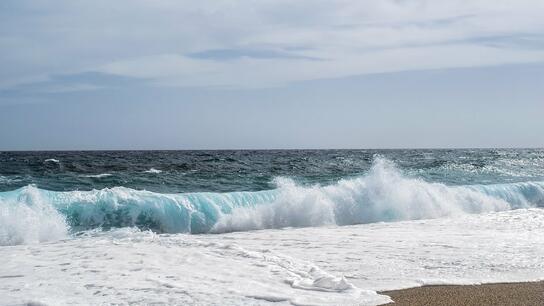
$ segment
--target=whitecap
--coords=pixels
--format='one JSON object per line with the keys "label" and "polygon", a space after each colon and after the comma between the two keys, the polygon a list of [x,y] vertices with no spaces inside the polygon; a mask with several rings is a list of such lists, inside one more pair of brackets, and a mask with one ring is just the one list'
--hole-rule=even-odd
{"label": "whitecap", "polygon": [[[100,227],[110,228],[132,226],[168,233],[217,233],[276,228],[363,224],[368,223],[439,218],[523,208],[544,207],[544,182],[529,182],[508,184],[451,186],[406,176],[389,161],[378,158],[369,172],[361,177],[341,180],[334,184],[323,186],[318,185],[308,186],[301,185],[288,178],[276,178],[277,189],[254,192],[240,192],[218,193],[208,192],[196,193],[164,194],[121,187],[107,188],[100,190],[59,192],[40,190],[46,199],[70,220],[70,225],[78,230]],[[101,178],[112,174],[101,174],[88,177]],[[22,191],[16,189],[15,194]]]}
{"label": "whitecap", "polygon": [[102,178],[112,176],[112,174],[108,173],[101,173],[103,174],[89,175],[83,175],[83,177],[92,178]]}
{"label": "whitecap", "polygon": [[68,226],[63,215],[55,209],[47,198],[43,196],[38,188],[32,186],[28,186],[19,190],[16,198],[6,198],[0,197],[0,245],[10,245],[38,243],[48,241],[53,241],[67,237],[68,233]]}

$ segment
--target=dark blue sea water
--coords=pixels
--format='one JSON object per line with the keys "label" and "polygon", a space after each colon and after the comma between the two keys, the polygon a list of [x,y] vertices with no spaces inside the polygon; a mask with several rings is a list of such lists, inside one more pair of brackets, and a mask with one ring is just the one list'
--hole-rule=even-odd
{"label": "dark blue sea water", "polygon": [[8,191],[32,184],[41,189],[60,191],[104,189],[118,186],[163,193],[257,191],[275,188],[274,179],[278,177],[290,178],[301,184],[331,184],[341,179],[366,175],[376,157],[382,157],[394,163],[398,169],[408,176],[421,178],[431,182],[441,182],[449,185],[488,184],[544,180],[544,149],[462,149],[457,150],[295,150],[273,151],[95,151],[73,152],[0,152],[0,191]]}
{"label": "dark blue sea water", "polygon": [[0,152],[0,244],[13,244],[26,239],[27,228],[34,228],[38,233],[55,231],[76,233],[82,230],[132,226],[159,232],[182,233],[214,233],[272,228],[354,224],[443,217],[467,213],[480,213],[523,208],[544,207],[544,149],[460,149],[456,150],[304,150],[282,151],[105,151],[81,152]]}

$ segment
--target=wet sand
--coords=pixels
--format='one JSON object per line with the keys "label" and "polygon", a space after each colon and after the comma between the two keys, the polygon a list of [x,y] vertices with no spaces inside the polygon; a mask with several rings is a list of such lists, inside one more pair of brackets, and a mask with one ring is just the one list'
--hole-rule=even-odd
{"label": "wet sand", "polygon": [[510,305],[544,305],[544,281],[542,282],[510,283],[489,284],[468,286],[427,286],[402,290],[387,291],[381,292],[391,297],[395,302],[386,305],[433,305],[437,306],[448,305]]}

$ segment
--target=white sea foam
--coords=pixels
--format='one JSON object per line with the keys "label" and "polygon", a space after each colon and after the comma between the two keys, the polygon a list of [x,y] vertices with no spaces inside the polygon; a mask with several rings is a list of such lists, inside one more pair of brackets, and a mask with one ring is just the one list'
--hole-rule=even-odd
{"label": "white sea foam", "polygon": [[112,174],[108,173],[103,173],[101,174],[96,174],[82,175],[83,177],[92,178],[103,178],[112,176]]}
{"label": "white sea foam", "polygon": [[[544,183],[540,182],[488,185],[454,186],[426,182],[422,180],[405,176],[388,161],[379,158],[367,175],[357,178],[343,180],[328,186],[302,186],[289,179],[279,177],[276,181],[278,189],[254,192],[162,194],[148,191],[141,191],[120,187],[89,191],[56,192],[29,188],[40,197],[34,198],[46,203],[62,214],[73,230],[135,226],[160,232],[175,233],[218,233],[275,228],[357,224],[446,217],[532,207],[544,207]],[[28,193],[29,187],[13,191],[0,193],[0,198],[16,203]],[[22,243],[26,240],[14,239]],[[23,210],[29,206],[21,205]]]}
{"label": "white sea foam", "polygon": [[61,239],[67,237],[68,227],[63,216],[45,199],[41,195],[37,188],[30,186],[25,188],[19,194],[16,199],[5,199],[0,196],[0,245],[30,244]]}
{"label": "white sea foam", "polygon": [[388,297],[376,293],[376,291],[413,287],[428,284],[473,284],[493,282],[544,280],[544,209],[520,209],[508,211],[480,214],[465,214],[452,218],[434,219],[337,227],[315,227],[294,229],[239,232],[217,235],[158,234],[134,229],[118,229],[106,232],[92,231],[71,240],[39,245],[0,247],[0,258],[7,258],[0,266],[0,294],[7,305],[34,301],[52,305],[75,304],[162,304],[205,305],[273,305],[277,303],[297,305],[375,305],[391,301]]}
{"label": "white sea foam", "polygon": [[345,225],[377,222],[421,219],[454,216],[467,213],[478,213],[538,206],[544,203],[544,186],[540,183],[528,183],[504,185],[474,186],[448,186],[438,183],[431,183],[415,178],[409,178],[401,174],[390,161],[377,159],[368,175],[358,178],[340,181],[335,185],[307,187],[298,185],[289,179],[277,179],[278,194],[273,202],[267,205],[259,205],[247,207],[237,207],[227,214],[223,214],[212,230],[216,232],[236,231],[269,228],[319,226],[326,225]]}
{"label": "white sea foam", "polygon": [[145,173],[158,174],[163,172],[164,171],[157,169],[153,168],[149,168],[151,169],[144,171]]}

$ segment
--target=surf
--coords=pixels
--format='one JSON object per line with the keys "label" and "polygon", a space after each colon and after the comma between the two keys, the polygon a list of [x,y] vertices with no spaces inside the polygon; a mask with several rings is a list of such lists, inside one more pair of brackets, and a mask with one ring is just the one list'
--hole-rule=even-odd
{"label": "surf", "polygon": [[0,245],[6,245],[39,242],[55,240],[83,230],[128,227],[136,227],[161,233],[176,233],[199,234],[291,227],[304,227],[334,225],[350,225],[367,223],[425,219],[544,206],[544,182],[529,182],[488,185],[449,186],[441,183],[428,182],[419,178],[405,175],[391,161],[377,157],[367,174],[356,178],[343,179],[331,185],[301,185],[288,178],[279,177],[274,180],[277,188],[265,191],[217,193],[211,192],[168,194],[118,187],[87,191],[71,191],[63,192],[44,190],[31,185],[16,190],[0,193]]}

